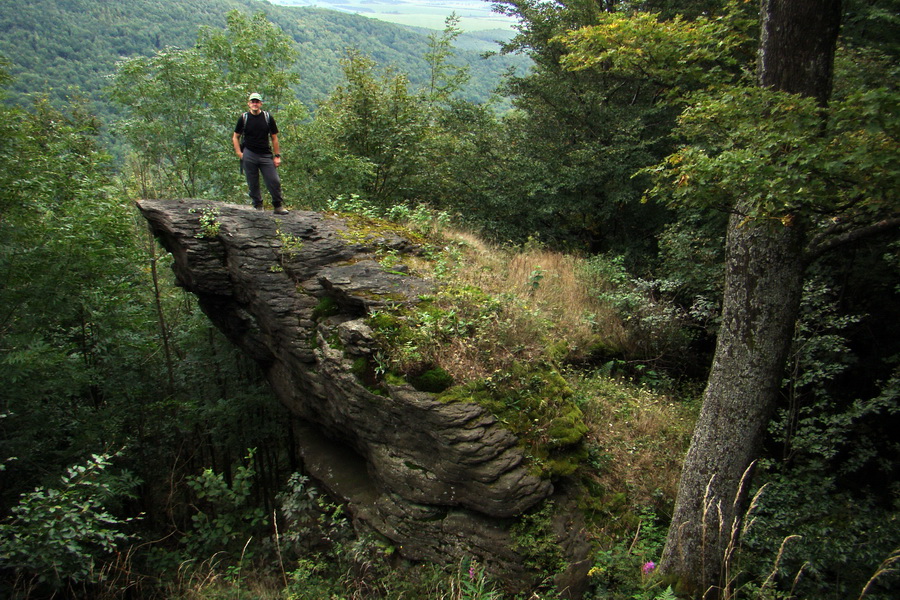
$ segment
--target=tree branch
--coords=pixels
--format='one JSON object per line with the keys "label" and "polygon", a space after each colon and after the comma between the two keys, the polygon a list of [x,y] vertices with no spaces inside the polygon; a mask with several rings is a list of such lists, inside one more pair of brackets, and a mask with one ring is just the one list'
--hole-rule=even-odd
{"label": "tree branch", "polygon": [[804,254],[804,262],[808,264],[828,252],[842,245],[886,232],[900,227],[900,216],[887,218],[873,224],[844,232],[828,239],[821,239],[825,236],[817,236],[806,248]]}

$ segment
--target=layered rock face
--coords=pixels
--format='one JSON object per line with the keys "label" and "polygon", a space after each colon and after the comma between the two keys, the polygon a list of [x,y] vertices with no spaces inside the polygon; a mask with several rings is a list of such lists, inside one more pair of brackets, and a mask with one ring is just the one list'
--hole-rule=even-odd
{"label": "layered rock face", "polygon": [[384,269],[373,259],[376,251],[415,252],[415,244],[392,229],[368,230],[340,218],[312,212],[295,211],[284,217],[242,206],[194,200],[144,200],[137,204],[156,236],[173,256],[177,283],[197,296],[202,310],[227,337],[261,365],[278,399],[297,417],[302,457],[308,473],[347,503],[356,522],[389,538],[406,558],[446,563],[474,556],[496,575],[526,588],[536,574],[529,571],[521,549],[514,543],[510,528],[549,499],[556,501],[555,537],[571,566],[558,585],[576,597],[586,566],[587,549],[573,512],[564,510],[565,499],[549,481],[533,474],[515,436],[476,403],[444,403],[407,385],[385,385],[376,393],[361,379],[358,366],[378,350],[364,316],[387,305],[414,304],[432,289],[432,283],[395,269]]}

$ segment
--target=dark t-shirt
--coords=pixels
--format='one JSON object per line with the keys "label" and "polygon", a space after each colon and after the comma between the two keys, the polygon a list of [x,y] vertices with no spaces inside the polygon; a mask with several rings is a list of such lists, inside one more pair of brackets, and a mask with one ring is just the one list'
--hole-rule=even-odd
{"label": "dark t-shirt", "polygon": [[278,134],[278,129],[273,115],[269,114],[269,121],[267,126],[265,114],[261,111],[258,115],[254,115],[250,112],[247,113],[247,120],[246,131],[244,131],[244,114],[240,116],[234,130],[238,135],[243,134],[243,141],[244,147],[257,154],[270,154],[269,134]]}

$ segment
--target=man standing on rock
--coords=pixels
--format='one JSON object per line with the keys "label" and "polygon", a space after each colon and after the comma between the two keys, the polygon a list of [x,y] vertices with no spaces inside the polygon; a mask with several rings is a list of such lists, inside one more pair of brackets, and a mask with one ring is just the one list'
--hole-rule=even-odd
{"label": "man standing on rock", "polygon": [[[280,178],[277,170],[281,162],[277,125],[274,117],[269,113],[262,110],[262,97],[257,93],[251,93],[248,99],[249,111],[242,114],[236,125],[232,139],[236,154],[241,160],[241,167],[246,176],[249,196],[255,209],[262,210],[263,206],[259,183],[259,175],[261,174],[272,199],[275,214],[284,215],[288,213],[283,204]],[[271,148],[269,143],[271,137]]]}

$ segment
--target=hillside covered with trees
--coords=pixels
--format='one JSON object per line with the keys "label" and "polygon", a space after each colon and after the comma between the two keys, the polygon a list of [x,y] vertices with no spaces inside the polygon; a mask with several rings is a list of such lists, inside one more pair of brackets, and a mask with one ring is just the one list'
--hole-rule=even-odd
{"label": "hillside covered with trees", "polygon": [[[61,100],[72,94],[82,94],[92,101],[92,110],[106,116],[110,109],[102,92],[119,61],[138,56],[147,56],[167,47],[190,48],[202,27],[223,27],[229,10],[262,11],[291,38],[299,52],[294,69],[301,75],[295,91],[299,100],[316,103],[325,97],[341,79],[340,60],[348,49],[360,49],[384,67],[391,66],[409,75],[413,83],[421,83],[428,76],[424,58],[428,33],[341,12],[307,7],[285,7],[255,0],[186,0],[182,2],[160,2],[153,0],[132,0],[125,2],[89,2],[78,0],[35,0],[4,11],[0,18],[0,55],[11,61],[10,73],[14,76],[13,94],[48,93],[52,99]],[[498,57],[488,60],[481,59],[479,50],[459,51],[458,61],[470,65],[472,80],[466,90],[468,100],[485,101],[490,96],[501,74],[512,65],[527,67],[526,61]]]}
{"label": "hillside covered with trees", "polygon": [[[344,505],[321,490],[297,458],[299,427],[267,387],[262,368],[228,343],[171,275],[172,258],[152,239],[133,203],[140,198],[192,198],[209,205],[198,217],[206,237],[218,236],[217,204],[248,202],[230,135],[251,91],[261,92],[278,120],[287,207],[332,214],[370,228],[401,228],[421,246],[414,260],[385,249],[374,258],[396,277],[410,272],[438,285],[415,312],[386,308],[363,315],[379,346],[356,370],[369,386],[419,381],[446,402],[477,396],[530,450],[566,446],[566,457],[532,451],[532,472],[570,493],[591,545],[583,600],[759,599],[888,600],[900,595],[900,402],[900,116],[896,0],[650,0],[646,2],[502,0],[497,7],[522,21],[502,53],[532,66],[480,84],[456,44],[461,34],[454,21],[430,36],[327,11],[223,0],[95,2],[37,0],[2,13],[2,130],[8,167],[0,171],[0,596],[14,598],[561,599],[553,578],[565,568],[549,527],[553,503],[537,506],[512,533],[535,584],[525,595],[493,572],[489,555],[444,565],[411,560],[391,540],[356,527]],[[499,111],[484,95],[497,84],[508,110]],[[281,253],[298,252],[298,241],[279,231]],[[563,429],[553,409],[561,398],[570,406]]]}

